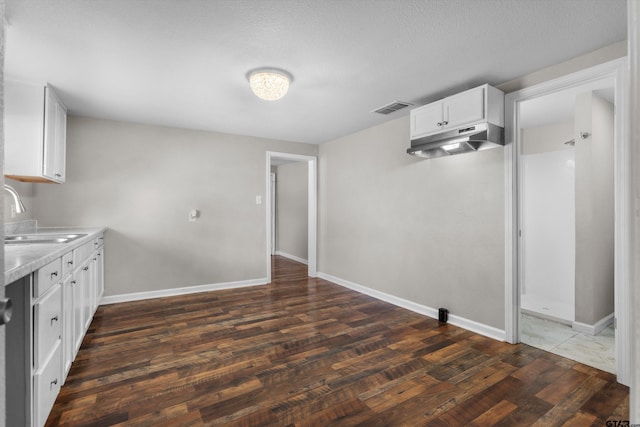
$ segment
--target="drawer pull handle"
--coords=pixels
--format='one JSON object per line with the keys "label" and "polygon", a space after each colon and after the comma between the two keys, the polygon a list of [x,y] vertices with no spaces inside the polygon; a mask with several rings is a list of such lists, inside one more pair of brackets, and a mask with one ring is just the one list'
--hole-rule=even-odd
{"label": "drawer pull handle", "polygon": [[85,271],[86,271],[90,268],[87,266],[82,269]]}
{"label": "drawer pull handle", "polygon": [[54,379],[53,382],[52,380],[50,384],[53,385],[57,385],[58,380],[56,379],[58,378]]}
{"label": "drawer pull handle", "polygon": [[73,261],[69,261],[66,263],[70,266],[73,265]]}
{"label": "drawer pull handle", "polygon": [[57,271],[53,271],[55,272],[52,272],[50,276],[51,278],[56,277],[58,276],[58,272]]}
{"label": "drawer pull handle", "polygon": [[51,318],[51,323],[52,325],[54,321],[58,321],[59,319],[57,315]]}
{"label": "drawer pull handle", "polygon": [[78,282],[76,280],[72,280],[71,283],[71,284],[75,284]]}

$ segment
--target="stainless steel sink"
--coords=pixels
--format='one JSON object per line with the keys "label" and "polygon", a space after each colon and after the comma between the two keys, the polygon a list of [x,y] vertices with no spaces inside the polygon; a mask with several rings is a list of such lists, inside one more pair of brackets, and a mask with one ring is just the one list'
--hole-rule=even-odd
{"label": "stainless steel sink", "polygon": [[68,243],[87,235],[88,234],[30,234],[26,235],[5,236],[4,240],[5,244],[11,245],[18,244],[55,244]]}

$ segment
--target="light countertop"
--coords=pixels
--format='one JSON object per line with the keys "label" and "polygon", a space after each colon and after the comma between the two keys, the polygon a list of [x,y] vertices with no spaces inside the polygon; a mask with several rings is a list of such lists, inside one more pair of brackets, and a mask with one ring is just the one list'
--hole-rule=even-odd
{"label": "light countertop", "polygon": [[27,234],[39,234],[43,235],[52,234],[85,234],[87,235],[67,243],[45,244],[17,244],[13,245],[9,244],[4,244],[5,256],[5,286],[33,272],[57,258],[94,239],[107,229],[103,227],[66,227],[62,228],[52,227],[47,227],[43,228],[38,228],[33,232]]}

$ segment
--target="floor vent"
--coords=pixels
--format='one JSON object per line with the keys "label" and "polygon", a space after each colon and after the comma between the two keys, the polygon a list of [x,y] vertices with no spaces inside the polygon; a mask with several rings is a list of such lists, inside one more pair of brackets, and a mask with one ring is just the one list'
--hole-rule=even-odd
{"label": "floor vent", "polygon": [[395,101],[391,103],[390,103],[372,111],[370,112],[375,113],[377,113],[387,115],[394,112],[399,110],[414,105],[411,103],[400,101]]}

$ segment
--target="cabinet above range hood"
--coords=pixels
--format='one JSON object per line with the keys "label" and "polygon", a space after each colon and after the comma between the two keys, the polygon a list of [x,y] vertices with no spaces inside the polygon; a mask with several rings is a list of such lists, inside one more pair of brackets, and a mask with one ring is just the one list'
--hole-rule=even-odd
{"label": "cabinet above range hood", "polygon": [[409,154],[425,158],[435,158],[504,146],[504,93],[490,85],[483,85],[415,109],[411,111],[411,147],[406,151]]}

